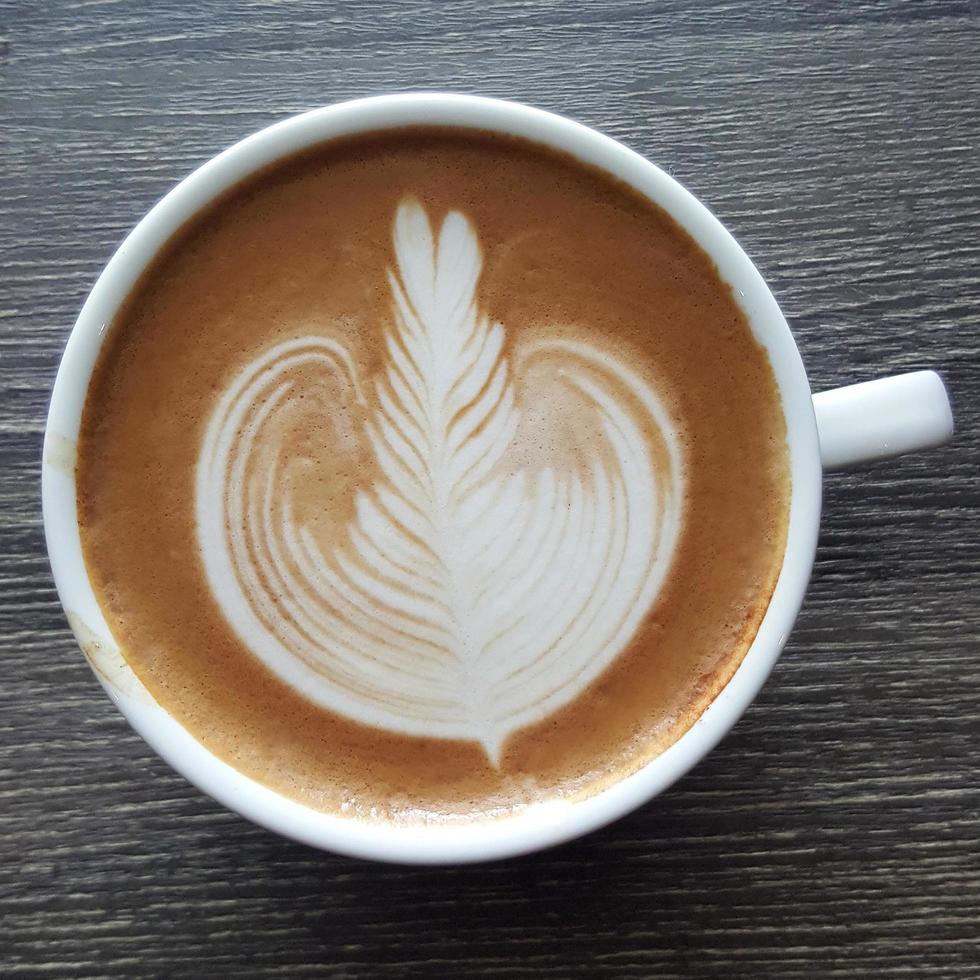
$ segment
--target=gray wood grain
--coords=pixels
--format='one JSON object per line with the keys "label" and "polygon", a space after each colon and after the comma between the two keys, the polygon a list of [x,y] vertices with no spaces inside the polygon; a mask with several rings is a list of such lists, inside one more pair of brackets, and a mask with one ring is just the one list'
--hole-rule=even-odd
{"label": "gray wood grain", "polygon": [[[0,5],[0,657],[0,976],[226,976],[749,977],[980,976],[977,738],[980,733],[980,585],[978,399],[980,6],[975,2],[866,3],[606,2],[496,0],[237,4],[93,1]],[[799,626],[763,695],[727,740],[675,789],[630,817],[580,842],[528,859],[465,869],[417,870],[376,866],[317,853],[258,830],[204,798],[158,760],[114,712],[74,647],[52,588],[44,551],[37,490],[43,417],[59,354],[85,293],[126,230],[178,179],[230,142],[286,114],[351,96],[429,87],[512,97],[575,116],[616,136],[676,174],[732,228],[769,281],[792,323],[816,389],[929,365],[943,370],[951,388],[960,431],[953,447],[828,479],[819,557]]]}

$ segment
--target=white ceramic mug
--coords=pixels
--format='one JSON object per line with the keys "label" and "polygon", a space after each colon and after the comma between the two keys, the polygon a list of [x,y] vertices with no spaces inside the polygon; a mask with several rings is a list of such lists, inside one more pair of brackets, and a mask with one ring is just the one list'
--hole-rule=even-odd
{"label": "white ceramic mug", "polygon": [[[226,150],[181,182],[146,215],[115,253],[90,294],[71,333],[53,391],[45,437],[42,475],[44,522],[48,549],[58,593],[76,636],[105,689],[131,724],[164,759],[206,793],[257,823],[308,844],[351,855],[410,863],[454,863],[506,857],[565,841],[609,822],[654,797],[692,767],[730,730],[758,692],[777,659],[801,605],[814,558],[820,516],[822,471],[936,445],[952,437],[952,418],[944,387],[935,373],[921,372],[812,395],[796,344],[772,294],[739,245],[708,210],[666,173],[615,141],[568,119],[513,103],[459,95],[406,94],[360,100],[315,110],[269,127]],[[318,812],[269,790],[215,757],[157,704],[122,657],[111,636],[85,570],[76,515],[75,450],[84,398],[106,328],[149,261],[180,226],[226,189],[267,164],[314,144],[340,136],[421,124],[482,129],[516,135],[565,152],[626,182],[671,214],[714,260],[723,279],[731,284],[757,338],[766,347],[781,393],[791,460],[792,495],[785,558],[775,591],[754,641],[730,682],[682,737],[642,769],[589,798],[576,802],[557,801],[533,805],[513,816],[458,825],[406,826],[361,821]]]}

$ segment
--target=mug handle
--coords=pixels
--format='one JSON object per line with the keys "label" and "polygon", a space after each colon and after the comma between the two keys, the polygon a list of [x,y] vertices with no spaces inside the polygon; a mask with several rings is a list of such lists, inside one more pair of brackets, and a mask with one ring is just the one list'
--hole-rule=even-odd
{"label": "mug handle", "polygon": [[823,469],[828,471],[941,445],[949,441],[953,435],[954,425],[947,391],[939,375],[932,371],[920,371],[834,389],[813,396]]}

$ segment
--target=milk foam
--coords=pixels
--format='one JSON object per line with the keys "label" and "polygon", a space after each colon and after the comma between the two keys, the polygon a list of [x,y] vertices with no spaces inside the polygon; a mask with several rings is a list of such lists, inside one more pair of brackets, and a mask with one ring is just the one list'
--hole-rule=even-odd
{"label": "milk foam", "polygon": [[[352,355],[333,337],[313,335],[273,344],[237,375],[217,401],[205,433],[196,470],[196,527],[205,573],[221,611],[241,640],[269,669],[318,704],[364,724],[400,733],[479,742],[495,764],[509,735],[573,701],[626,647],[664,582],[680,531],[684,484],[681,444],[653,387],[606,349],[556,336],[506,342],[505,328],[481,312],[476,293],[483,263],[475,229],[460,212],[448,214],[435,241],[429,219],[419,203],[406,199],[398,208],[394,224],[395,270],[389,272],[393,322],[386,334],[386,364],[374,377],[361,378]],[[319,433],[316,451],[339,466],[351,460],[351,439],[373,460],[350,503],[352,516],[328,533],[298,515],[285,433],[295,430],[303,387],[316,374],[351,421],[351,435],[329,418]],[[567,395],[592,437],[580,447],[558,444],[536,464],[520,436],[532,395],[522,382],[530,371]]]}

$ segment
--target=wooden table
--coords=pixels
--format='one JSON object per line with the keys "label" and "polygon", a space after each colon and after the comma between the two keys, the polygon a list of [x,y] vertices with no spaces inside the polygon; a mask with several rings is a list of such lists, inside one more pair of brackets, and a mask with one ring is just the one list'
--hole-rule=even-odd
{"label": "wooden table", "polygon": [[[6,5],[0,9],[0,543],[2,550],[0,727],[0,976],[16,976],[683,977],[980,976],[977,735],[980,646],[978,503],[980,176],[980,6],[970,3],[689,2],[464,1],[250,4],[105,1]],[[572,115],[619,138],[672,172],[726,221],[767,278],[796,332],[815,389],[927,366],[942,369],[950,385],[960,432],[952,447],[826,479],[825,521],[812,586],[793,638],[761,698],[710,758],[660,800],[588,839],[529,859],[446,871],[387,867],[321,854],[259,830],[205,798],[154,756],[103,696],[71,638],[48,574],[37,482],[44,413],[59,355],[82,299],[125,232],[177,180],[232,141],[287,114],[353,96],[415,87],[508,96]]]}

